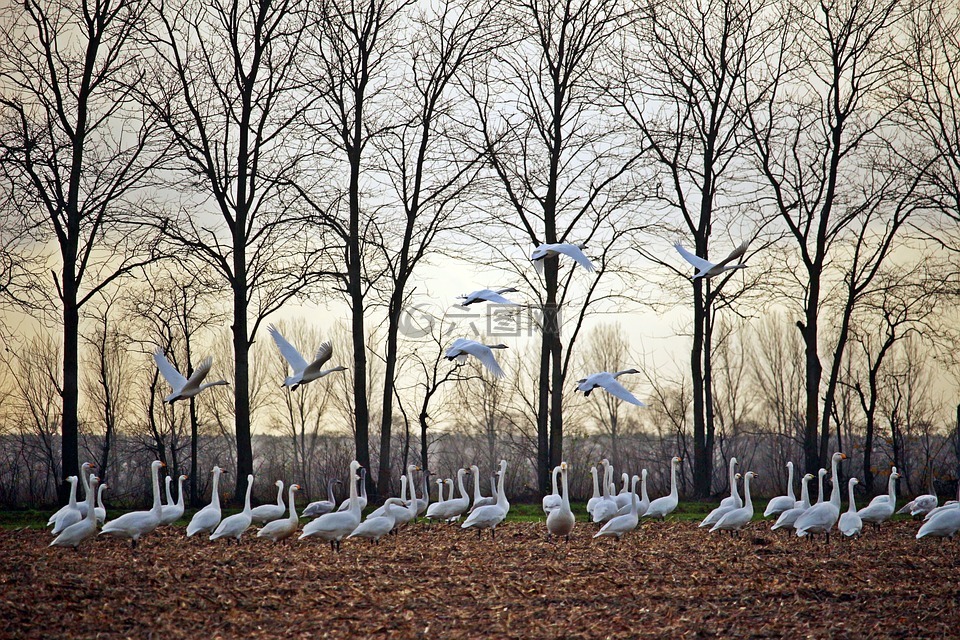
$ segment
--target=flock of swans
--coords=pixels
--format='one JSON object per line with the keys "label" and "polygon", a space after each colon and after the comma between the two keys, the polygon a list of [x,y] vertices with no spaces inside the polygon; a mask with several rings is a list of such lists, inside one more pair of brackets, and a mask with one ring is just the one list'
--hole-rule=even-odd
{"label": "flock of swans", "polygon": [[[284,482],[277,480],[277,502],[250,507],[254,476],[248,475],[244,507],[241,512],[223,518],[219,497],[219,482],[224,469],[214,466],[211,502],[193,515],[186,529],[187,538],[203,533],[212,541],[222,538],[239,540],[255,524],[262,525],[256,536],[276,542],[287,539],[300,531],[299,540],[318,537],[338,552],[343,539],[360,538],[374,543],[420,517],[439,522],[460,522],[463,529],[490,530],[493,539],[497,526],[505,520],[511,507],[503,485],[508,462],[502,460],[491,478],[491,496],[482,496],[479,469],[476,465],[459,469],[455,479],[438,479],[438,501],[431,503],[428,471],[421,471],[419,496],[415,474],[422,469],[411,464],[401,478],[400,496],[387,499],[383,505],[362,517],[367,505],[364,469],[354,460],[349,466],[349,497],[338,506],[332,492],[336,479],[327,483],[328,499],[308,504],[302,515],[312,519],[301,528],[294,497],[300,485],[290,484],[284,505]],[[857,478],[848,481],[849,509],[841,514],[841,484],[835,481],[829,500],[824,500],[823,483],[827,470],[819,470],[819,501],[811,506],[809,494],[810,473],[801,478],[801,500],[796,500],[793,490],[793,464],[789,462],[787,494],[770,499],[763,516],[777,518],[771,530],[790,529],[800,537],[822,534],[827,542],[834,527],[846,537],[861,535],[865,522],[878,528],[895,514],[897,469],[891,470],[888,493],[877,497],[867,506],[857,511],[854,492]],[[632,477],[623,472],[621,490],[616,493],[614,467],[605,459],[590,469],[594,493],[586,505],[590,520],[600,527],[592,537],[612,537],[618,539],[637,528],[642,517],[664,519],[678,507],[677,474],[682,458],[672,457],[670,493],[651,501],[647,493],[647,469]],[[77,502],[78,477],[70,476],[70,502],[49,518],[55,537],[50,546],[76,547],[98,534],[98,525],[107,519],[102,497],[104,487],[86,462],[82,467],[85,502]],[[172,525],[184,515],[183,474],[178,478],[179,496],[175,503],[170,492],[172,477],[166,477],[166,505],[161,500],[159,472],[164,463],[155,460],[151,465],[152,509],[128,513],[104,523],[99,533],[130,540],[133,548],[141,538],[163,525]],[[736,472],[738,461],[732,457],[729,464],[731,493],[698,526],[737,535],[755,518],[750,486],[757,474],[750,470],[742,475]],[[941,506],[936,495],[920,495],[897,513],[926,518],[915,537],[953,537],[960,528],[960,497]],[[568,540],[576,522],[568,492],[568,466],[565,461],[552,470],[552,492],[542,499],[548,538],[562,537]],[[839,451],[831,457],[832,478],[837,478],[839,463],[847,457]],[[468,493],[464,479],[473,476],[473,496]],[[743,499],[739,495],[738,482],[743,479]]]}

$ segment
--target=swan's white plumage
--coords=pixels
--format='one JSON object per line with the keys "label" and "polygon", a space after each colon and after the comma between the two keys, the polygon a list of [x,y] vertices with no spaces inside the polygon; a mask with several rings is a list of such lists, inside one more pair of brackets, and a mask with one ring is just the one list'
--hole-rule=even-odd
{"label": "swan's white plumage", "polygon": [[578,381],[577,390],[589,396],[592,391],[597,388],[601,388],[621,400],[642,407],[646,405],[638,399],[620,383],[618,382],[617,378],[622,375],[627,374],[640,373],[635,369],[629,369],[614,373],[606,372],[607,371],[592,374]]}
{"label": "swan's white plumage", "polygon": [[751,521],[754,512],[750,490],[750,484],[752,480],[757,474],[749,470],[743,477],[744,483],[744,506],[738,509],[734,509],[722,515],[710,530],[712,532],[718,530],[739,531]]}
{"label": "swan's white plumage", "polygon": [[848,482],[849,502],[849,506],[848,511],[843,513],[840,517],[838,524],[838,530],[844,535],[848,537],[859,535],[862,530],[863,523],[861,518],[857,512],[855,501],[854,487],[859,481],[855,478],[850,478]]}
{"label": "swan's white plumage", "polygon": [[597,269],[581,250],[586,247],[583,244],[577,245],[569,243],[554,243],[552,244],[542,244],[535,248],[530,258],[538,272],[542,273],[544,259],[557,257],[561,255],[565,255],[571,258],[587,271],[592,273]]}
{"label": "swan's white plumage", "polygon": [[509,512],[510,505],[505,492],[504,481],[507,465],[506,459],[500,461],[500,472],[497,492],[498,500],[495,505],[481,507],[472,511],[460,528],[475,528],[479,530],[490,529],[495,537],[495,529],[506,517]]}
{"label": "swan's white plumage", "polygon": [[219,482],[221,474],[225,472],[218,466],[214,466],[213,471],[213,478],[211,500],[209,504],[199,511],[195,513],[187,527],[186,532],[187,537],[191,537],[196,534],[201,533],[212,533],[220,523],[221,519],[221,509],[219,495]]}
{"label": "swan's white plumage", "polygon": [[677,484],[677,471],[682,460],[680,457],[676,456],[671,459],[671,489],[670,494],[652,501],[643,517],[655,517],[663,519],[677,507],[679,500]]}
{"label": "swan's white plumage", "polygon": [[268,523],[257,532],[257,537],[261,537],[269,539],[275,542],[291,537],[296,532],[299,522],[295,505],[295,492],[301,489],[298,484],[293,484],[288,488],[289,517],[284,519],[276,520]]}
{"label": "swan's white plumage", "polygon": [[229,384],[224,380],[207,383],[202,382],[209,373],[212,367],[212,357],[208,357],[200,363],[188,380],[180,374],[169,362],[159,348],[152,356],[161,374],[172,388],[172,392],[163,399],[165,403],[173,404],[176,400],[188,399],[197,395],[205,389],[215,386]]}
{"label": "swan's white plumage", "polygon": [[264,524],[282,518],[286,512],[286,507],[283,501],[283,494],[284,484],[282,480],[278,480],[274,483],[278,488],[277,500],[276,504],[268,504],[260,505],[251,511],[252,522]]}
{"label": "swan's white plumage", "polygon": [[210,536],[210,541],[222,538],[233,538],[239,542],[243,534],[252,524],[251,496],[254,479],[254,475],[248,475],[244,507],[242,512],[229,516],[221,521],[214,532]]}
{"label": "swan's white plumage", "polygon": [[495,345],[488,345],[469,339],[460,338],[455,340],[445,353],[444,357],[451,361],[455,360],[459,363],[464,363],[469,355],[478,359],[485,368],[498,379],[506,376],[494,357],[492,349],[506,349],[506,345],[501,344]]}
{"label": "swan's white plumage", "polygon": [[729,464],[728,472],[730,488],[730,495],[721,500],[720,507],[726,507],[739,508],[743,506],[743,502],[738,492],[736,478],[736,468],[738,462],[736,457],[731,457]]}
{"label": "swan's white plumage", "polygon": [[744,255],[749,245],[749,241],[746,241],[736,248],[721,262],[715,263],[695,255],[678,243],[674,245],[675,248],[686,261],[698,270],[692,279],[705,278],[709,278],[723,273],[730,270],[746,268],[746,264],[728,264],[738,259]]}
{"label": "swan's white plumage", "polygon": [[793,479],[794,467],[792,462],[788,460],[787,465],[788,471],[787,494],[773,498],[769,501],[764,513],[764,518],[781,514],[785,511],[795,508],[797,502],[793,487]]}
{"label": "swan's white plumage", "polygon": [[97,532],[97,523],[95,505],[95,493],[98,483],[98,478],[91,474],[88,485],[87,503],[87,516],[82,520],[69,526],[52,541],[49,546],[57,546],[77,548],[81,543],[96,536]]}
{"label": "swan's white plumage", "polygon": [[292,374],[285,378],[283,385],[294,391],[300,386],[321,378],[333,372],[346,370],[346,367],[340,366],[324,370],[323,365],[332,358],[333,351],[331,342],[322,343],[315,354],[313,359],[309,364],[296,348],[286,340],[274,325],[269,325],[267,329],[281,354],[292,370]]}
{"label": "swan's white plumage", "polygon": [[[823,533],[828,537],[830,530],[837,523],[840,513],[840,493],[839,482],[834,482],[830,500],[819,503],[804,512],[795,522],[794,528],[798,536],[805,536],[810,534]],[[838,478],[838,466],[840,461],[847,458],[845,454],[838,452],[833,454],[831,461],[832,467],[832,478]]]}
{"label": "swan's white plumage", "polygon": [[568,539],[575,525],[576,519],[570,507],[568,488],[567,471],[567,462],[561,462],[560,468],[562,492],[560,507],[547,514],[546,524],[549,535],[563,536]]}
{"label": "swan's white plumage", "polygon": [[159,470],[164,464],[160,461],[153,461],[151,465],[151,480],[154,500],[152,509],[148,511],[138,511],[125,514],[116,519],[106,523],[100,532],[101,535],[106,534],[130,539],[132,546],[136,546],[139,538],[155,530],[160,524],[162,506],[160,497],[159,478]]}

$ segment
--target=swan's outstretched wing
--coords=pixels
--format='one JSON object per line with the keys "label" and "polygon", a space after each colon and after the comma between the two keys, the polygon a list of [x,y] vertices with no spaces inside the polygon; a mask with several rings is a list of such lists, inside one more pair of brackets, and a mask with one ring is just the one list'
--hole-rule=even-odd
{"label": "swan's outstretched wing", "polygon": [[445,352],[445,357],[451,359],[460,356],[462,352],[467,350],[463,348],[472,344],[478,344],[471,340],[462,338],[457,338]]}
{"label": "swan's outstretched wing", "polygon": [[749,245],[749,240],[744,242],[736,248],[722,261],[717,264],[717,266],[722,266],[726,265],[731,262],[737,260],[744,255]]}
{"label": "swan's outstretched wing", "polygon": [[489,302],[500,304],[518,306],[520,306],[516,303],[510,300],[496,292],[491,291],[483,295],[483,299]]}
{"label": "swan's outstretched wing", "polygon": [[171,387],[175,390],[181,389],[187,384],[188,380],[174,368],[159,349],[153,353],[154,360],[160,372]]}
{"label": "swan's outstretched wing", "polygon": [[319,372],[324,364],[332,358],[332,343],[328,341],[321,344],[316,353],[314,361],[307,366],[304,373]]}
{"label": "swan's outstretched wing", "polygon": [[198,387],[206,376],[207,376],[212,366],[212,357],[208,356],[205,360],[202,361],[194,371],[187,382],[187,387]]}
{"label": "swan's outstretched wing", "polygon": [[579,264],[588,272],[593,272],[596,270],[594,265],[586,256],[580,248],[575,245],[565,243],[556,246],[555,250],[568,256],[575,260]]}
{"label": "swan's outstretched wing", "polygon": [[679,242],[674,245],[675,248],[685,260],[697,269],[702,272],[708,271],[717,265],[697,256],[685,249]]}
{"label": "swan's outstretched wing", "polygon": [[621,384],[617,381],[611,378],[609,381],[604,381],[602,385],[605,390],[612,395],[622,400],[641,407],[646,405],[640,401],[634,396]]}
{"label": "swan's outstretched wing", "polygon": [[274,325],[268,325],[268,331],[285,359],[296,374],[305,370],[308,364],[296,348],[287,341],[279,332]]}
{"label": "swan's outstretched wing", "polygon": [[502,378],[506,375],[497,362],[490,348],[482,344],[470,341],[473,343],[461,346],[461,349],[474,356],[497,378]]}

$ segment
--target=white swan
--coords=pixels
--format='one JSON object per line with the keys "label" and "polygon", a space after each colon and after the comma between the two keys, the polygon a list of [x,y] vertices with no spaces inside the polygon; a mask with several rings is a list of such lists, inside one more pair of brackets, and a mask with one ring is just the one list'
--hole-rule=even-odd
{"label": "white swan", "polygon": [[[63,506],[57,511],[49,517],[46,526],[51,526],[55,525],[57,520],[67,511],[72,508],[83,509],[85,509],[85,502],[83,503],[77,503],[75,507],[71,507],[69,503]],[[85,477],[86,475],[90,474],[91,470],[97,467],[93,464],[88,462],[81,465],[81,478],[85,484],[87,481]],[[81,516],[85,518],[85,510],[81,512]],[[84,484],[85,488],[89,491],[89,486]]]}
{"label": "white swan", "polygon": [[594,506],[592,512],[592,521],[595,523],[604,523],[616,516],[618,509],[617,502],[610,494],[610,486],[612,481],[614,470],[607,459],[603,459],[601,463],[603,467],[603,494],[601,498]]}
{"label": "white swan", "polygon": [[793,529],[796,521],[799,516],[811,507],[809,496],[809,481],[815,477],[812,474],[808,473],[801,478],[801,495],[800,506],[781,513],[777,521],[771,528],[771,530],[783,529]]}
{"label": "white swan", "polygon": [[[401,475],[400,478],[401,485],[399,497],[404,507],[407,507],[408,497],[408,477],[405,475]],[[387,508],[386,502],[385,502],[366,516],[367,519],[385,515]]]}
{"label": "white swan", "polygon": [[[834,481],[830,500],[816,504],[805,512],[795,521],[794,528],[798,536],[803,536],[820,533],[825,534],[825,539],[829,543],[829,533],[840,517],[840,502],[841,504],[839,482]],[[844,454],[836,451],[831,458],[832,472],[832,478],[838,478],[838,466],[840,461],[848,457]]]}
{"label": "white swan", "polygon": [[239,513],[228,516],[221,521],[214,532],[209,538],[211,541],[223,538],[234,538],[239,545],[242,534],[252,525],[252,512],[250,499],[254,480],[253,474],[247,476],[247,485],[243,510]]}
{"label": "white swan", "polygon": [[647,406],[639,400],[621,384],[616,379],[622,375],[629,374],[636,374],[641,372],[635,369],[627,369],[615,373],[605,372],[601,372],[589,375],[582,379],[578,380],[577,390],[583,393],[585,397],[589,397],[590,393],[597,388],[602,388],[610,394],[626,402],[642,407]]}
{"label": "white swan", "polygon": [[598,532],[592,538],[607,537],[615,537],[617,541],[625,534],[635,529],[639,523],[638,501],[636,493],[637,485],[640,479],[638,475],[632,476],[632,482],[630,494],[630,510],[627,514],[621,515],[617,515],[608,520]]}
{"label": "white swan", "polygon": [[104,490],[108,488],[108,483],[100,483],[97,492],[97,504],[95,511],[96,518],[99,524],[103,524],[106,518],[106,510],[102,496]]}
{"label": "white swan", "polygon": [[214,466],[213,471],[213,478],[211,502],[201,510],[195,513],[187,527],[186,532],[187,537],[191,537],[198,533],[212,533],[220,523],[221,517],[221,511],[219,495],[219,481],[221,474],[226,472],[218,466]]}
{"label": "white swan", "polygon": [[738,536],[740,532],[752,519],[754,511],[750,490],[750,484],[752,479],[758,475],[750,470],[743,476],[744,484],[744,506],[738,509],[734,509],[721,516],[710,530],[711,532],[721,530],[736,532]]}
{"label": "white swan", "polygon": [[415,465],[408,465],[407,470],[406,483],[409,494],[408,499],[403,500],[401,495],[400,508],[394,510],[395,530],[404,525],[415,520],[419,513],[419,500],[416,493],[414,476],[414,472],[421,469]]}
{"label": "white swan", "polygon": [[738,462],[736,457],[731,457],[728,470],[730,489],[730,495],[721,500],[720,507],[742,508],[743,502],[738,492],[736,479],[737,475],[736,469]]}
{"label": "white swan", "polygon": [[902,476],[897,472],[892,470],[888,484],[888,500],[873,502],[867,506],[859,510],[858,514],[863,522],[872,524],[875,529],[879,529],[881,523],[891,518],[895,512],[896,498],[896,480]]}
{"label": "white swan", "polygon": [[917,496],[915,499],[909,502],[896,512],[898,514],[910,514],[911,517],[915,518],[920,516],[924,516],[939,506],[939,500],[934,490],[933,481],[932,468],[929,477],[929,493]]}
{"label": "white swan", "polygon": [[282,480],[277,480],[274,485],[278,487],[277,501],[276,504],[265,504],[252,509],[251,514],[252,521],[255,523],[267,523],[282,518],[286,511],[286,507],[283,501],[283,492],[284,484]]}
{"label": "white swan", "polygon": [[474,477],[474,493],[473,502],[470,509],[471,512],[478,507],[492,505],[496,504],[496,494],[493,477],[491,477],[491,487],[492,491],[490,497],[483,497],[480,490],[480,475],[478,465],[471,465],[470,469]]}
{"label": "white swan", "polygon": [[581,250],[586,249],[586,244],[557,243],[549,244],[544,243],[535,248],[531,254],[530,258],[534,265],[538,273],[542,273],[544,260],[551,258],[555,258],[561,255],[566,255],[574,260],[588,272],[593,272],[597,269]]}
{"label": "white swan", "polygon": [[303,517],[314,517],[331,512],[336,508],[336,499],[333,492],[333,488],[334,484],[342,484],[342,481],[338,479],[329,479],[327,483],[327,499],[309,503],[303,512]]}
{"label": "white swan", "polygon": [[498,379],[505,377],[505,374],[497,362],[493,354],[492,349],[508,349],[505,344],[488,345],[472,340],[461,338],[457,338],[445,352],[444,357],[450,361],[456,360],[459,366],[464,364],[469,356],[474,356]]}
{"label": "white swan", "polygon": [[[874,497],[870,502],[868,506],[871,506],[880,503],[884,503],[889,501],[889,486],[890,480],[888,480],[888,489],[887,493],[881,494]],[[892,474],[898,474],[898,470],[896,466],[892,466],[890,472],[892,478]]]}
{"label": "white swan", "polygon": [[479,538],[483,529],[491,529],[491,538],[495,538],[495,529],[507,516],[510,506],[505,493],[504,481],[507,465],[506,460],[501,460],[497,493],[498,499],[496,504],[491,506],[484,506],[474,510],[460,527],[477,529]]}
{"label": "white swan", "polygon": [[927,515],[927,520],[920,528],[916,536],[917,540],[928,536],[953,538],[960,529],[960,482],[958,482],[958,500],[949,502],[943,506],[936,508]]}
{"label": "white swan", "polygon": [[[360,469],[359,480],[354,482],[359,482],[359,494],[357,498],[361,512],[367,507],[368,503],[367,489],[365,484],[367,474],[366,469],[361,467]],[[344,512],[350,509],[350,504],[349,500],[346,500],[338,506],[337,511]]]}
{"label": "white swan", "polygon": [[595,465],[590,467],[590,472],[592,476],[593,486],[593,492],[592,496],[588,501],[586,508],[588,513],[592,517],[593,509],[602,498],[599,490],[598,473],[597,467]]}
{"label": "white swan", "polygon": [[570,534],[575,526],[576,519],[570,507],[567,474],[568,466],[566,462],[561,462],[560,468],[562,491],[561,503],[558,508],[553,510],[547,515],[546,524],[548,532],[548,537],[557,536],[564,536],[569,543]]}
{"label": "white swan", "polygon": [[208,357],[200,363],[188,380],[174,368],[164,355],[162,351],[158,349],[153,355],[154,360],[160,372],[172,389],[172,393],[165,397],[162,402],[172,404],[178,400],[188,399],[197,395],[204,390],[211,387],[221,385],[229,385],[227,381],[221,379],[214,382],[202,383],[209,373],[213,362],[212,357]]}
{"label": "white swan", "polygon": [[787,491],[786,495],[775,497],[770,500],[763,514],[764,518],[780,514],[787,510],[795,508],[797,502],[793,487],[793,482],[794,466],[791,460],[786,463],[788,471],[788,476]]}
{"label": "white swan", "polygon": [[731,252],[725,259],[717,263],[712,262],[695,255],[684,248],[680,243],[676,243],[674,247],[686,261],[698,270],[692,279],[705,278],[710,278],[723,273],[727,271],[746,268],[747,264],[728,264],[742,257],[745,253],[749,245],[749,241],[745,241]]}
{"label": "white swan", "polygon": [[542,508],[545,514],[548,515],[553,511],[560,508],[562,502],[562,498],[559,493],[558,486],[558,477],[561,472],[561,468],[559,465],[554,468],[552,474],[552,493],[544,496],[542,500]]}
{"label": "white swan", "polygon": [[131,539],[131,546],[135,548],[140,537],[153,531],[159,526],[162,506],[161,502],[159,482],[159,469],[166,465],[160,461],[156,460],[151,463],[151,481],[153,493],[153,505],[151,510],[131,512],[123,515],[118,518],[106,523],[100,532],[100,535],[107,534]]}
{"label": "white swan", "polygon": [[291,537],[297,530],[299,523],[295,505],[295,492],[300,490],[299,484],[291,484],[288,490],[289,517],[285,519],[275,520],[267,524],[257,532],[257,538],[262,537],[277,542]]}
{"label": "white swan", "polygon": [[171,525],[182,517],[185,509],[184,499],[183,482],[189,477],[181,474],[178,479],[178,499],[176,503],[172,503],[172,497],[169,490],[172,479],[171,476],[166,476],[167,504],[162,506],[161,517],[161,525]]}
{"label": "white swan", "polygon": [[824,479],[828,472],[825,468],[818,469],[818,499],[814,506],[817,504],[822,504],[825,500],[824,483]]}
{"label": "white swan", "polygon": [[422,469],[421,484],[421,495],[417,499],[417,515],[418,517],[424,514],[428,508],[430,503],[430,494],[429,479],[431,472],[427,469]]}
{"label": "white swan", "polygon": [[631,502],[630,476],[626,473],[621,473],[621,479],[622,483],[620,491],[614,496],[614,498],[618,506],[618,510],[630,506]]}
{"label": "white swan", "polygon": [[96,476],[91,474],[88,485],[88,492],[86,501],[87,507],[87,516],[82,520],[69,526],[52,541],[49,546],[73,547],[75,550],[84,541],[96,536],[97,530],[97,523],[95,505],[95,493],[99,480]]}
{"label": "white swan", "polygon": [[408,510],[400,498],[390,498],[385,501],[382,515],[375,516],[371,514],[346,537],[351,538],[357,537],[368,539],[374,544],[378,544],[381,537],[390,533],[396,525],[395,513]]}
{"label": "white swan", "polygon": [[[735,506],[721,504],[710,512],[699,524],[697,528],[711,527],[718,522],[726,514],[739,508]],[[732,480],[734,484],[741,478],[741,474],[737,473]]]}
{"label": "white swan", "polygon": [[314,360],[308,363],[296,348],[286,340],[274,325],[269,325],[267,329],[282,355],[292,370],[292,375],[285,378],[283,385],[294,391],[301,386],[335,372],[347,370],[345,366],[338,366],[325,370],[321,368],[332,356],[332,345],[329,341],[322,343],[314,356]]}
{"label": "white swan", "polygon": [[315,536],[330,542],[331,548],[339,553],[341,539],[350,534],[359,526],[361,518],[361,510],[359,498],[357,494],[357,472],[362,466],[355,460],[350,463],[349,481],[350,493],[347,510],[329,513],[322,515],[305,525],[300,536],[299,540]]}
{"label": "white swan", "polygon": [[678,504],[677,471],[682,460],[679,456],[674,456],[671,461],[671,490],[669,495],[652,501],[643,517],[656,517],[662,520],[673,511],[675,510]]}
{"label": "white swan", "polygon": [[457,298],[463,300],[459,306],[466,307],[472,304],[482,302],[492,302],[498,304],[520,306],[501,295],[507,293],[518,292],[518,289],[510,287],[496,290],[486,289],[475,291],[471,293],[457,296]]}
{"label": "white swan", "polygon": [[76,499],[78,479],[77,476],[70,476],[66,479],[70,485],[69,499],[66,509],[61,510],[54,523],[54,527],[51,533],[54,535],[58,535],[70,526],[81,521],[84,517],[80,510]]}
{"label": "white swan", "polygon": [[[650,501],[647,492],[647,488],[646,486],[648,473],[646,469],[642,469],[640,482],[641,486],[641,494],[638,498],[637,508],[638,510],[638,514],[644,514],[649,507]],[[616,516],[626,515],[633,506],[629,503],[618,510]]]}
{"label": "white swan", "polygon": [[849,506],[848,511],[842,514],[839,519],[838,526],[838,530],[845,536],[850,537],[860,535],[863,525],[862,520],[856,509],[854,487],[858,482],[857,478],[853,477],[848,480]]}
{"label": "white swan", "polygon": [[450,520],[461,517],[468,509],[470,505],[470,498],[464,486],[463,481],[464,475],[471,472],[466,469],[460,468],[457,473],[457,482],[459,493],[459,498],[446,500],[441,503],[435,503],[428,508],[426,517],[431,519]]}

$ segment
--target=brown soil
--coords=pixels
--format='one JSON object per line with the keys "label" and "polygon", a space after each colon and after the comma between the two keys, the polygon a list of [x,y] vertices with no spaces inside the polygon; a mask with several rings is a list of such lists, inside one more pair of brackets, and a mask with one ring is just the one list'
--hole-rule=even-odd
{"label": "brown soil", "polygon": [[185,538],[183,529],[167,529],[147,536],[134,552],[123,540],[100,538],[75,551],[48,548],[49,532],[0,530],[0,637],[312,638],[317,637],[537,638],[544,637],[960,637],[960,542],[915,541],[916,523],[897,522],[855,541],[810,542],[771,533],[758,522],[738,540],[697,530],[694,523],[647,523],[620,543],[589,538],[595,529],[579,522],[570,543],[547,544],[541,524],[508,523],[492,543],[454,527],[417,525],[376,546],[350,540],[338,556],[318,540],[272,544],[248,533],[240,546]]}

